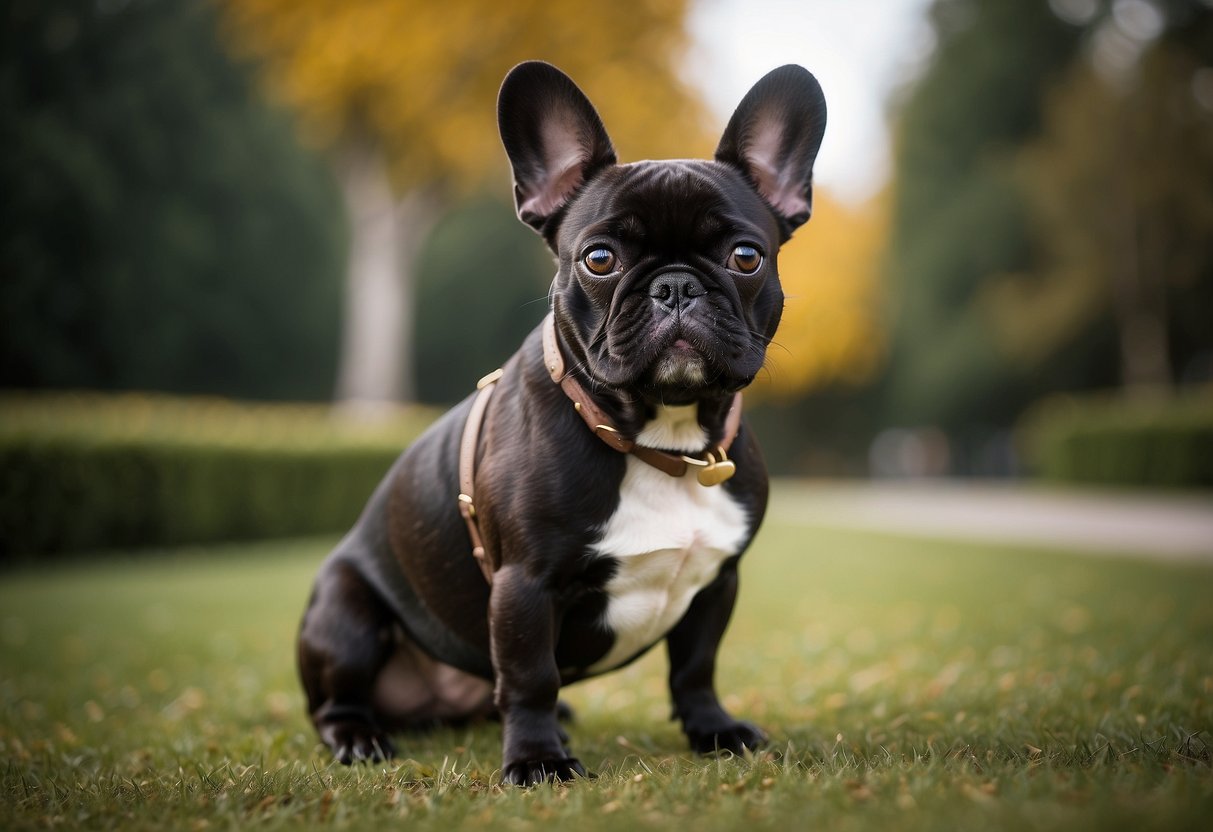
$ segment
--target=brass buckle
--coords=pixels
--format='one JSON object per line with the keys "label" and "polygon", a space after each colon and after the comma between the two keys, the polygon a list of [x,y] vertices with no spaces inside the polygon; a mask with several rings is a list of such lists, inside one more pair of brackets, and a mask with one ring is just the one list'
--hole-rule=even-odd
{"label": "brass buckle", "polygon": [[684,455],[680,457],[686,462],[699,468],[696,475],[699,483],[705,486],[714,486],[729,480],[736,472],[735,463],[727,458],[727,454],[723,448],[718,446],[719,461],[711,451],[705,454],[708,459],[702,460]]}

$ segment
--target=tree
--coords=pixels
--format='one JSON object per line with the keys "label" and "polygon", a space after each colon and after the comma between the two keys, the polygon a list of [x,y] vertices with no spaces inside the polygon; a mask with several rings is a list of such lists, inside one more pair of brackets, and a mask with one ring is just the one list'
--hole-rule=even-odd
{"label": "tree", "polygon": [[418,399],[427,402],[455,403],[467,395],[477,379],[503,364],[547,312],[547,293],[554,271],[551,255],[538,236],[517,220],[508,192],[462,201],[438,223],[423,245],[416,268],[418,316],[415,341]]}
{"label": "tree", "polygon": [[884,268],[892,318],[887,391],[888,421],[904,424],[934,423],[957,428],[977,422],[1004,423],[1026,396],[1027,380],[1007,363],[993,337],[982,288],[1003,274],[1027,270],[1034,260],[1028,209],[1015,173],[1016,151],[1040,132],[1042,92],[1067,68],[1079,45],[1079,30],[1054,17],[1044,0],[937,0],[930,12],[938,46],[923,76],[904,96],[899,112],[889,254]]}
{"label": "tree", "polygon": [[958,431],[975,423],[1005,427],[1033,400],[1054,390],[1114,386],[1164,390],[1175,376],[1209,377],[1198,365],[1213,352],[1206,311],[1213,298],[1213,105],[1213,10],[1202,0],[1133,0],[1087,3],[1056,0],[1027,4],[1013,0],[937,0],[932,11],[940,46],[923,79],[908,92],[901,114],[892,240],[886,274],[896,306],[888,390],[889,421],[905,423],[935,422]]}
{"label": "tree", "polygon": [[328,393],[323,377],[332,372],[342,246],[336,189],[326,168],[298,146],[290,120],[261,100],[249,69],[233,62],[216,37],[214,9],[204,2],[95,2],[91,0],[12,0],[0,9],[0,128],[5,150],[0,156],[0,384],[10,387],[136,388],[268,398],[320,398]]}
{"label": "tree", "polygon": [[633,0],[612,4],[611,26],[593,26],[581,5],[571,2],[460,0],[445,3],[357,0],[337,4],[314,0],[224,0],[231,36],[240,49],[265,61],[270,86],[300,113],[312,138],[327,148],[343,187],[351,233],[343,345],[336,393],[347,401],[411,398],[414,270],[420,243],[453,194],[481,180],[489,172],[503,172],[494,116],[495,92],[509,66],[528,58],[550,59],[575,77],[597,103],[624,159],[710,151],[700,107],[674,73],[685,44],[682,22],[687,2],[656,3]]}
{"label": "tree", "polygon": [[1024,151],[1024,179],[1041,253],[1040,265],[1030,274],[1009,276],[992,288],[990,299],[1000,343],[1022,365],[1033,370],[1060,352],[1072,350],[1076,336],[1109,317],[1116,328],[1121,385],[1129,391],[1166,391],[1194,347],[1213,348],[1207,322],[1198,325],[1186,311],[1203,283],[1206,304],[1213,271],[1213,102],[1199,100],[1197,85],[1213,51],[1213,11],[1195,8],[1183,24],[1146,47],[1140,58],[1116,77],[1105,77],[1091,61],[1079,61],[1049,98],[1043,136]]}

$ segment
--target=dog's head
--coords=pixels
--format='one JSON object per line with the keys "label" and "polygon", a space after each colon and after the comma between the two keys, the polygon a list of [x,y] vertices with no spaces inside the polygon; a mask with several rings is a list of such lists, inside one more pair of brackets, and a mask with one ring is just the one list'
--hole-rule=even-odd
{"label": "dog's head", "polygon": [[743,99],[721,137],[714,161],[680,160],[618,164],[611,141],[594,107],[568,76],[545,62],[528,62],[515,67],[504,80],[498,103],[499,127],[514,173],[518,217],[541,233],[557,256],[558,270],[553,287],[553,312],[571,358],[594,385],[657,402],[678,404],[727,395],[749,384],[760,369],[780,318],[783,302],[776,266],[778,248],[810,216],[812,167],[825,130],[826,110],[822,90],[810,72],[790,64],[764,76]]}

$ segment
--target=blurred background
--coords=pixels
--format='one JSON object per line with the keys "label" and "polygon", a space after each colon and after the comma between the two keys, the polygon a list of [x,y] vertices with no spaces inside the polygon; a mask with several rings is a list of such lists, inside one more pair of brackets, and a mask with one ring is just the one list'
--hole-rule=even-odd
{"label": "blurred background", "polygon": [[350,521],[394,454],[442,407],[463,398],[543,316],[553,265],[540,240],[513,217],[507,165],[495,129],[495,93],[504,73],[519,60],[543,58],[570,72],[599,108],[623,160],[709,155],[735,103],[764,72],[783,62],[801,63],[820,77],[832,114],[818,165],[814,218],[779,255],[787,312],[747,407],[776,474],[836,478],[1034,478],[1139,488],[1206,489],[1213,486],[1213,8],[1212,0],[754,0],[625,0],[591,11],[580,3],[380,0],[4,0],[0,38],[0,554],[337,530]]}

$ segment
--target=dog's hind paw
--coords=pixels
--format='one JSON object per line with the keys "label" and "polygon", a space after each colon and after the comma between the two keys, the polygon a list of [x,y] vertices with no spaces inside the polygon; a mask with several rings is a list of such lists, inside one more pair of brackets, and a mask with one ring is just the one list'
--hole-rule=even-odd
{"label": "dog's hind paw", "polygon": [[502,782],[512,785],[528,786],[547,781],[567,781],[579,777],[588,777],[586,770],[577,758],[564,758],[562,759],[526,761],[505,764],[502,774]]}
{"label": "dog's hind paw", "polygon": [[736,721],[729,725],[720,727],[713,731],[696,732],[688,731],[687,735],[693,749],[700,754],[709,754],[725,751],[740,755],[746,750],[755,751],[767,743],[767,738],[764,732],[748,722]]}
{"label": "dog's hind paw", "polygon": [[363,722],[347,722],[326,723],[320,730],[321,738],[332,751],[338,762],[347,765],[362,761],[377,762],[394,756],[394,747],[386,734]]}

